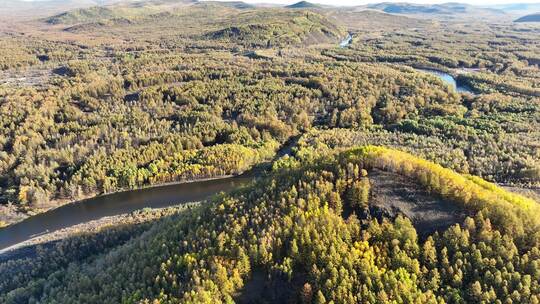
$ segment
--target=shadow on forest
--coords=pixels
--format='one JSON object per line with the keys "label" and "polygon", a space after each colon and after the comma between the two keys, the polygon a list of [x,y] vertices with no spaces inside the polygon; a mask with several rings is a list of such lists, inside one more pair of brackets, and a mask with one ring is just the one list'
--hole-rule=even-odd
{"label": "shadow on forest", "polygon": [[267,272],[261,269],[254,269],[251,274],[251,278],[247,279],[243,288],[235,298],[235,302],[242,304],[293,303],[299,303],[300,290],[305,281],[302,275],[295,275],[289,283],[286,277],[279,275],[270,278]]}

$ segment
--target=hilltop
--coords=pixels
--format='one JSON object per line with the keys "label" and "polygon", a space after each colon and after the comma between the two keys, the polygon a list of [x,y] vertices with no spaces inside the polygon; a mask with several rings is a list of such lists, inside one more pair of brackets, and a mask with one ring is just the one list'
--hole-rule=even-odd
{"label": "hilltop", "polygon": [[296,9],[309,8],[321,8],[321,6],[307,1],[302,1],[286,6],[286,8]]}
{"label": "hilltop", "polygon": [[532,14],[521,17],[515,20],[514,22],[540,22],[540,13],[535,13],[537,14]]}
{"label": "hilltop", "polygon": [[[45,19],[46,23],[52,24],[64,27],[64,31],[72,33],[94,33],[99,29],[121,30],[136,27],[146,28],[146,32],[150,33],[155,29],[169,28],[171,34],[179,27],[192,29],[192,32],[183,32],[202,39],[210,40],[256,48],[263,48],[292,45],[308,45],[322,43],[336,43],[342,37],[346,35],[345,31],[323,15],[315,12],[304,12],[297,10],[266,8],[259,8],[240,2],[201,2],[187,0],[183,1],[150,1],[134,3],[123,3],[114,5],[93,7],[73,10]],[[200,21],[205,23],[204,27],[199,26]],[[165,31],[161,30],[160,35]]]}
{"label": "hilltop", "polygon": [[290,13],[270,12],[264,15],[253,12],[252,15],[243,15],[244,20],[240,22],[235,22],[229,27],[210,33],[205,36],[211,39],[236,43],[242,45],[260,47],[268,47],[277,46],[321,43],[338,41],[344,34],[342,30],[325,17],[316,13],[299,13],[294,12]]}
{"label": "hilltop", "polygon": [[110,21],[116,19],[120,19],[133,20],[147,17],[167,11],[198,3],[196,0],[180,0],[176,1],[164,0],[151,0],[141,2],[127,1],[118,3],[111,5],[92,6],[92,7],[70,10],[54,16],[46,18],[45,22],[52,24],[62,24],[71,25],[85,23],[95,23],[103,21]]}

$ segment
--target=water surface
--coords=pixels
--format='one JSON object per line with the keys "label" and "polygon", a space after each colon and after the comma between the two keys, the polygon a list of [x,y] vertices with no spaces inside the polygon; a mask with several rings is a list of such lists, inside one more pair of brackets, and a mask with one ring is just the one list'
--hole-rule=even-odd
{"label": "water surface", "polygon": [[229,191],[249,183],[254,177],[241,176],[237,177],[226,178],[179,184],[170,185],[120,192],[96,197],[70,204],[30,217],[19,223],[0,229],[0,250],[30,239],[38,235],[54,231],[105,217],[127,213],[148,207],[159,208],[185,203],[203,200],[222,191]]}
{"label": "water surface", "polygon": [[471,88],[465,85],[460,85],[458,84],[453,76],[447,73],[440,71],[436,70],[424,69],[417,69],[420,71],[428,73],[438,77],[439,78],[445,83],[449,85],[455,90],[460,93],[474,93]]}
{"label": "water surface", "polygon": [[352,36],[353,35],[349,34],[348,35],[345,39],[341,41],[339,45],[343,48],[349,46],[351,44],[352,40]]}

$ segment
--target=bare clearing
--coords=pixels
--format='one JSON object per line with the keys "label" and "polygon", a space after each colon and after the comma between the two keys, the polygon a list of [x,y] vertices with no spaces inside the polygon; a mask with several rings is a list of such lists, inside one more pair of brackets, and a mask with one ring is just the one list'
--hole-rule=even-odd
{"label": "bare clearing", "polygon": [[402,214],[410,219],[420,235],[425,236],[437,231],[443,230],[456,223],[461,223],[467,215],[467,212],[455,204],[434,195],[430,195],[424,188],[418,185],[415,181],[394,173],[391,173],[379,170],[374,170],[369,173],[369,177],[371,184],[371,204],[382,209],[392,217]]}

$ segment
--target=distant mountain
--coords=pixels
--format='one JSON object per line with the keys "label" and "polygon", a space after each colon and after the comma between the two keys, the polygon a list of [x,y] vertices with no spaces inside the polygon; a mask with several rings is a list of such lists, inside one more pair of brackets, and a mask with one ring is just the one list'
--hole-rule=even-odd
{"label": "distant mountain", "polygon": [[487,7],[500,10],[505,12],[518,14],[519,13],[524,15],[534,13],[540,11],[540,3],[512,3],[510,4],[492,5]]}
{"label": "distant mountain", "polygon": [[85,22],[89,22],[116,17],[117,17],[115,13],[112,9],[106,7],[98,6],[88,8],[72,10],[73,11],[65,12],[60,14],[46,19],[46,22],[52,24],[71,24]]}
{"label": "distant mountain", "polygon": [[205,39],[209,39],[235,43],[240,44],[254,48],[264,48],[289,45],[307,45],[321,43],[335,43],[342,37],[346,35],[339,27],[324,16],[316,13],[273,11],[267,11],[264,16],[257,14],[243,16],[243,22],[236,22],[229,26],[216,31],[212,31],[205,35]]}
{"label": "distant mountain", "polygon": [[[165,12],[176,7],[198,3],[196,0],[160,0],[138,1],[126,1],[119,1],[115,4],[102,6],[94,6],[69,10],[45,19],[45,22],[52,24],[67,24],[69,25],[85,23],[92,23],[115,19],[118,21],[128,21],[132,19],[148,16]],[[112,0],[101,0],[110,2]]]}
{"label": "distant mountain", "polygon": [[514,21],[517,22],[540,22],[540,13],[535,13],[537,14],[532,14],[521,17]]}
{"label": "distant mountain", "polygon": [[204,1],[205,4],[214,4],[227,7],[239,9],[248,9],[255,8],[256,6],[251,4],[240,1]]}
{"label": "distant mountain", "polygon": [[95,6],[111,5],[123,2],[132,2],[137,0],[47,0],[33,1],[11,0],[0,0],[0,16],[5,17],[30,19],[34,19],[48,16],[75,9],[84,8]]}
{"label": "distant mountain", "polygon": [[407,14],[428,13],[441,13],[440,9],[435,8],[429,5],[412,4],[406,3],[377,3],[379,4],[368,5],[368,8],[373,9],[380,10],[387,13],[402,14]]}
{"label": "distant mountain", "polygon": [[286,6],[286,8],[296,9],[307,8],[318,8],[322,7],[318,5],[310,2],[305,1],[301,1],[294,4]]}
{"label": "distant mountain", "polygon": [[350,28],[361,29],[365,31],[371,32],[379,31],[383,29],[389,31],[407,28],[415,28],[425,26],[430,23],[432,23],[432,21],[420,18],[415,18],[403,15],[390,14],[376,10],[356,9],[351,10],[350,8],[339,8],[329,12],[329,17],[337,24],[346,28]]}
{"label": "distant mountain", "polygon": [[484,8],[462,3],[451,2],[447,3],[429,5],[406,3],[400,3],[384,2],[375,4],[367,5],[367,8],[378,10],[388,13],[395,14],[405,14],[414,15],[418,14],[431,15],[448,15],[446,16],[469,14],[476,14],[481,13],[486,14],[495,14],[504,15],[503,11],[491,8]]}

